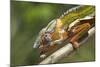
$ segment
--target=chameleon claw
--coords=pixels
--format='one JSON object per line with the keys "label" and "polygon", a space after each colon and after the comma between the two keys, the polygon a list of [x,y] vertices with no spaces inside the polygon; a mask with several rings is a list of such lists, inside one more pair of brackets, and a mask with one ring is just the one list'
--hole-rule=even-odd
{"label": "chameleon claw", "polygon": [[45,58],[46,56],[47,55],[44,54],[40,55],[40,58]]}
{"label": "chameleon claw", "polygon": [[62,41],[61,40],[58,40],[51,42],[50,46],[54,46],[56,44],[62,44]]}
{"label": "chameleon claw", "polygon": [[78,42],[74,42],[73,45],[74,48],[79,48],[79,43]]}

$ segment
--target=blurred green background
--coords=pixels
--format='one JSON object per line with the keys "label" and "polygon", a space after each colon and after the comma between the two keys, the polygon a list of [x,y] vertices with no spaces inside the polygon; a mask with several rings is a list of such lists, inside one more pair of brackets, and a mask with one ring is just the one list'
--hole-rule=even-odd
{"label": "blurred green background", "polygon": [[[32,47],[37,35],[38,35],[39,31],[44,27],[52,20],[59,17],[60,16],[67,10],[72,7],[73,7],[78,5],[62,4],[47,3],[31,2],[14,1],[11,1],[11,66],[22,65],[31,65],[38,64],[39,60],[40,60],[39,57],[38,52],[34,49]],[[86,43],[76,51],[72,53],[72,54],[67,57],[64,58],[58,62],[56,63],[72,62],[81,61],[79,62],[84,61],[94,61],[95,59],[95,36],[94,36],[90,38],[87,43]]]}

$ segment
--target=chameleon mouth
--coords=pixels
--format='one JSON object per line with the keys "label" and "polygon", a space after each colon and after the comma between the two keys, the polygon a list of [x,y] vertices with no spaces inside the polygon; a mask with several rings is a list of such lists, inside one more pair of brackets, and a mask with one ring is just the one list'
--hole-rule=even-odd
{"label": "chameleon mouth", "polygon": [[39,47],[40,55],[45,54],[48,50],[48,48],[44,46],[41,46]]}
{"label": "chameleon mouth", "polygon": [[44,54],[46,52],[44,50],[40,50],[40,55]]}

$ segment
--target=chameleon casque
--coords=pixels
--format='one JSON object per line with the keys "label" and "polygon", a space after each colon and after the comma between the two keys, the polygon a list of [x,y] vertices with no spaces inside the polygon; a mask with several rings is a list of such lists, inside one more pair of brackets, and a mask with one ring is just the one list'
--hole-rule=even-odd
{"label": "chameleon casque", "polygon": [[86,35],[88,35],[88,30],[94,26],[95,26],[95,16],[94,14],[95,8],[96,7],[87,5],[83,6],[83,5],[81,6],[77,6],[68,10],[66,11],[68,12],[63,13],[65,14],[60,17],[51,21],[47,26],[40,31],[38,36],[34,44],[33,48],[38,48],[40,52],[40,55],[46,54],[47,52],[52,50],[53,48],[54,50],[54,46],[61,45],[66,41],[72,43],[73,47],[73,48],[77,49],[79,47],[78,43],[80,39],[81,38],[85,36]]}

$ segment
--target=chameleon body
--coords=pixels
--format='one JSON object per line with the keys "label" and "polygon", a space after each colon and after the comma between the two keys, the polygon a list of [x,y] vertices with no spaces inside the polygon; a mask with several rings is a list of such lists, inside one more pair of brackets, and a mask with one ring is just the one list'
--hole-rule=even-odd
{"label": "chameleon body", "polygon": [[68,42],[72,43],[74,48],[78,48],[79,47],[78,42],[79,39],[87,33],[90,28],[94,26],[95,19],[94,15],[95,16],[94,14],[95,8],[94,6],[90,6],[87,5],[83,6],[78,6],[68,10],[68,11],[64,13],[65,14],[60,17],[56,19],[55,19],[52,21],[44,28],[40,31],[39,35],[36,40],[33,47],[35,48],[39,48],[40,50],[40,54],[43,54],[49,51],[50,49],[51,51],[53,47],[54,49],[54,46],[59,44],[63,44],[64,41],[68,41]]}

